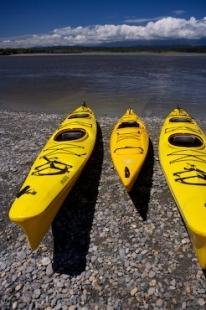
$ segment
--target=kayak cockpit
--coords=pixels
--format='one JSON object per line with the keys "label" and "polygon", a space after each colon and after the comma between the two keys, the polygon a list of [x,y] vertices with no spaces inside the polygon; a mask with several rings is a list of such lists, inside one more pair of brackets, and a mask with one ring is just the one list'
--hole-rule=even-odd
{"label": "kayak cockpit", "polygon": [[203,141],[202,140],[199,136],[193,134],[183,133],[176,133],[178,134],[174,134],[169,137],[168,140],[171,145],[179,147],[200,147],[203,145]]}
{"label": "kayak cockpit", "polygon": [[57,133],[57,134],[54,139],[54,140],[59,142],[60,141],[72,141],[81,139],[86,137],[87,135],[86,131],[83,129],[76,128],[72,129],[68,129]]}
{"label": "kayak cockpit", "polygon": [[132,128],[130,127],[139,128],[140,127],[139,123],[138,123],[135,121],[124,121],[126,122],[122,122],[118,127],[118,129],[125,128]]}
{"label": "kayak cockpit", "polygon": [[68,118],[68,119],[83,118],[90,118],[90,114],[88,113],[74,113],[76,114],[71,114]]}
{"label": "kayak cockpit", "polygon": [[177,123],[180,122],[188,123],[192,123],[192,119],[188,117],[171,117],[169,120],[169,122]]}

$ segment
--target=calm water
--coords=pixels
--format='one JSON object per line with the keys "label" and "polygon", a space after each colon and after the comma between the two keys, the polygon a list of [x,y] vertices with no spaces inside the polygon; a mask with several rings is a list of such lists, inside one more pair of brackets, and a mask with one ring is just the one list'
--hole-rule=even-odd
{"label": "calm water", "polygon": [[68,112],[85,100],[90,104],[98,115],[106,114],[119,116],[127,106],[131,106],[142,115],[146,116],[164,114],[177,104],[187,108],[189,112],[202,117],[206,115],[206,56],[193,56],[135,55],[62,55],[58,56],[21,56],[15,57],[0,56],[0,109],[19,111],[35,111]]}

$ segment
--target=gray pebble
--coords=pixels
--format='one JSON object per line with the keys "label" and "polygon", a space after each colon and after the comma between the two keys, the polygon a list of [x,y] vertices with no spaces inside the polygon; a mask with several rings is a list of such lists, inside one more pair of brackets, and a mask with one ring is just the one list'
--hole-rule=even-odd
{"label": "gray pebble", "polygon": [[18,302],[16,301],[12,303],[12,308],[13,310],[17,308],[18,304]]}
{"label": "gray pebble", "polygon": [[198,304],[201,306],[205,305],[206,303],[205,299],[201,298],[198,299]]}
{"label": "gray pebble", "polygon": [[68,309],[71,310],[77,310],[77,306],[75,305],[71,305],[71,307],[70,305]]}
{"label": "gray pebble", "polygon": [[39,298],[41,294],[41,290],[39,289],[35,289],[34,292],[34,298],[38,299]]}
{"label": "gray pebble", "polygon": [[135,288],[134,288],[130,291],[130,295],[133,296],[137,293],[138,289],[136,286]]}
{"label": "gray pebble", "polygon": [[17,292],[22,288],[22,284],[20,283],[21,284],[17,284],[15,288],[16,293]]}
{"label": "gray pebble", "polygon": [[149,278],[151,278],[155,277],[156,273],[152,270],[151,270],[148,275],[149,275]]}
{"label": "gray pebble", "polygon": [[51,261],[49,257],[43,257],[41,260],[41,264],[44,266],[48,266],[49,265]]}
{"label": "gray pebble", "polygon": [[156,305],[156,306],[161,307],[163,306],[163,300],[159,298],[158,300],[157,298]]}
{"label": "gray pebble", "polygon": [[46,270],[46,274],[47,276],[51,276],[53,274],[53,270],[51,262],[47,267]]}
{"label": "gray pebble", "polygon": [[154,294],[156,289],[154,287],[150,287],[148,291],[148,294],[149,296]]}

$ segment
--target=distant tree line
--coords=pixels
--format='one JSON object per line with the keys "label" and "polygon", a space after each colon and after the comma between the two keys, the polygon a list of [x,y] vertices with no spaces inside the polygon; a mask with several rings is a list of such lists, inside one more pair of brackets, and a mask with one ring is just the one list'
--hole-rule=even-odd
{"label": "distant tree line", "polygon": [[197,46],[193,47],[189,46],[180,46],[174,47],[176,46],[160,47],[162,46],[154,47],[143,46],[133,47],[76,47],[74,46],[70,47],[66,46],[57,46],[55,47],[44,47],[22,48],[0,48],[0,55],[6,55],[29,54],[71,54],[75,53],[79,54],[82,53],[97,52],[120,53],[127,53],[146,52],[159,53],[172,52],[195,53],[206,53],[206,46]]}

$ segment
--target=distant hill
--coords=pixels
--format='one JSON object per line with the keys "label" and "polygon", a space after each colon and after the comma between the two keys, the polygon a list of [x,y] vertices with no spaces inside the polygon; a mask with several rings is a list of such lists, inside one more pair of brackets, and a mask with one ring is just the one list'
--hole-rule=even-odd
{"label": "distant hill", "polygon": [[191,40],[187,39],[170,39],[150,40],[139,40],[137,41],[131,40],[107,43],[102,44],[97,46],[104,47],[152,47],[150,48],[159,47],[186,47],[194,47],[205,46],[206,48],[206,37],[202,39]]}
{"label": "distant hill", "polygon": [[21,48],[0,48],[0,55],[28,54],[38,54],[42,53],[47,54],[54,54],[83,53],[89,53],[93,52],[98,53],[98,52],[119,53],[147,52],[157,53],[174,52],[199,53],[206,53],[206,39],[198,40],[184,40],[169,40],[131,41],[127,41],[111,43],[104,44],[96,46],[47,46],[43,47]]}

